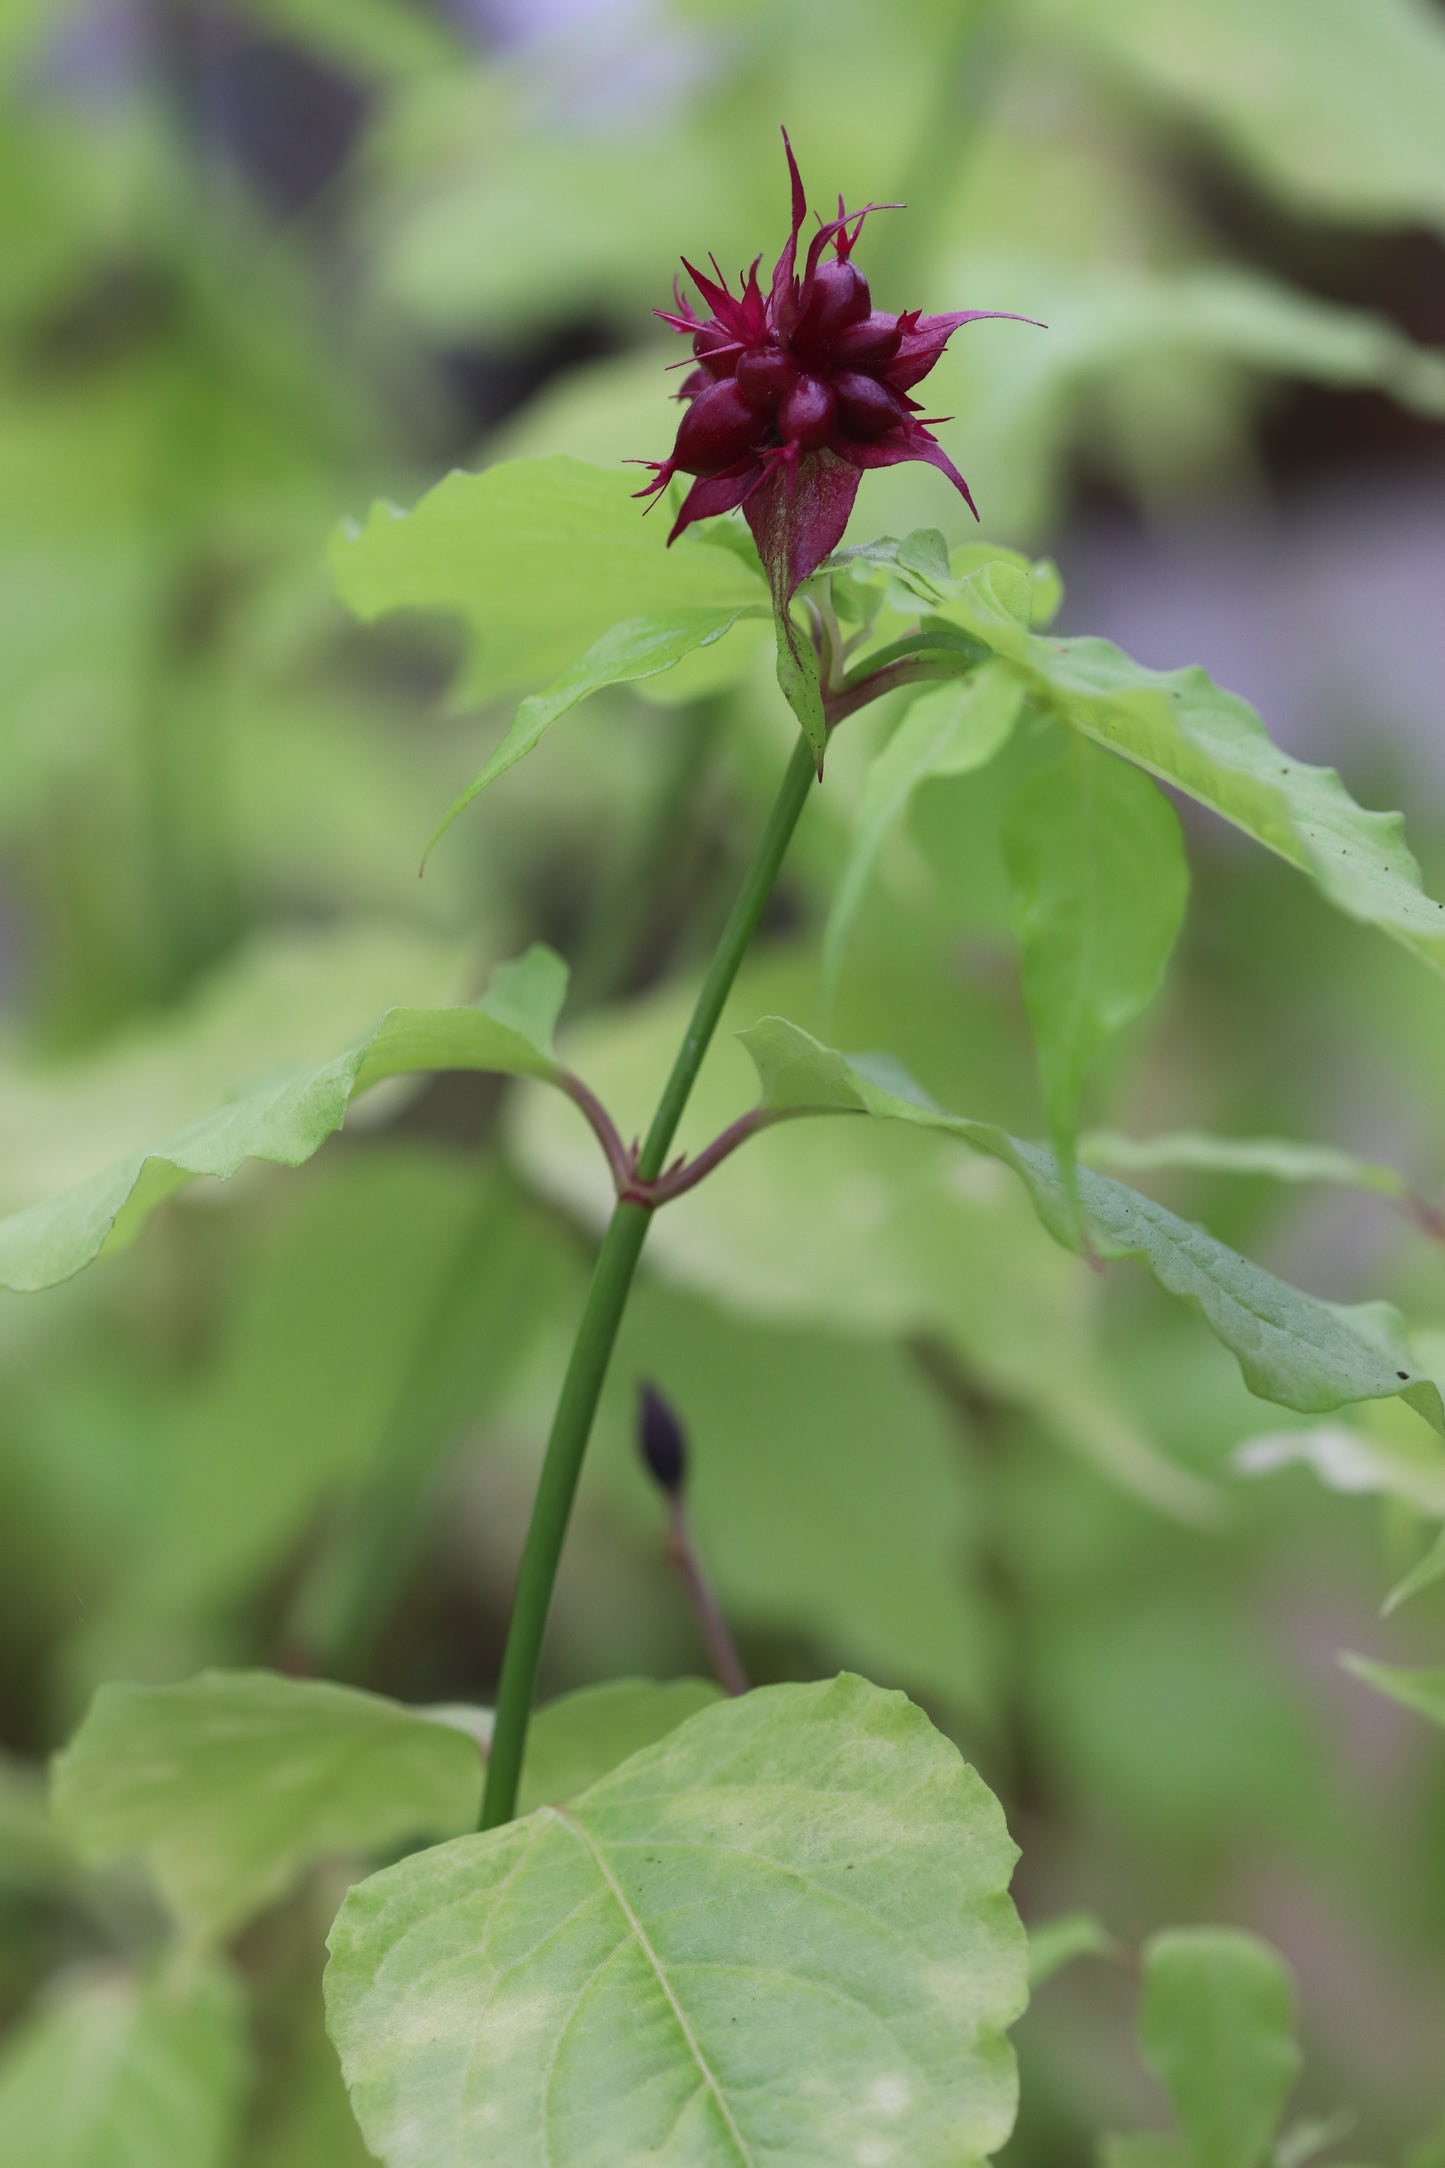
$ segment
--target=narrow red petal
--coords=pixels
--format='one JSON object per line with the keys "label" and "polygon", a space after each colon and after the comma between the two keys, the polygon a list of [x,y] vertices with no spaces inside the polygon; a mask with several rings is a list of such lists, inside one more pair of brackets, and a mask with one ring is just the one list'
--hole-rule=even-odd
{"label": "narrow red petal", "polygon": [[1045,328],[1034,320],[1009,312],[973,310],[930,316],[915,316],[912,325],[906,330],[895,357],[880,372],[895,390],[905,391],[925,377],[941,357],[953,332],[965,324],[980,320],[1011,320]]}
{"label": "narrow red petal", "polygon": [[774,270],[771,288],[771,305],[775,312],[790,293],[795,273],[797,242],[807,218],[806,192],[786,128],[782,132],[791,183],[791,232]]}
{"label": "narrow red petal", "polygon": [[696,481],[685,498],[668,538],[669,546],[695,521],[732,511],[745,503],[764,477],[765,469],[759,460],[742,463],[732,472]]}
{"label": "narrow red petal", "polygon": [[980,517],[967,483],[936,439],[921,424],[908,420],[897,429],[871,442],[836,438],[831,448],[839,458],[861,472],[914,461],[930,464],[946,475],[962,495],[976,519]]}

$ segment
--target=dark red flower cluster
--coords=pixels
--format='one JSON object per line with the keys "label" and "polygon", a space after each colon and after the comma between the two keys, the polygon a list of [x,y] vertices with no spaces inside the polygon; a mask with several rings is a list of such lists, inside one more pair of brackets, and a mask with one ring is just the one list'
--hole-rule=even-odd
{"label": "dark red flower cluster", "polygon": [[691,340],[696,364],[678,394],[687,405],[672,453],[639,496],[660,492],[678,471],[695,477],[668,541],[699,519],[743,508],[781,601],[838,546],[864,470],[922,460],[946,473],[978,516],[966,483],[931,432],[910,392],[938,362],[953,331],[967,322],[1008,313],[976,310],[929,316],[910,310],[894,316],[873,310],[868,282],[851,258],[864,221],[876,204],[851,213],[843,207],[812,236],[800,276],[796,254],[808,207],[793,150],[783,131],[792,187],[792,229],[765,295],[759,284],[757,258],[734,297],[713,258],[714,279],[683,262],[711,314],[701,319],[678,291],[676,310],[655,313]]}

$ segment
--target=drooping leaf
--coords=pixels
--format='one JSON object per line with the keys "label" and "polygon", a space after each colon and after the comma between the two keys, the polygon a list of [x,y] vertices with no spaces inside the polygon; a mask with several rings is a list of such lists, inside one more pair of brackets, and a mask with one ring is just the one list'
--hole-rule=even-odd
{"label": "drooping leaf", "polygon": [[1231,1930],[1202,1928],[1158,1934],[1146,1946],[1139,2023],[1145,2055],[1169,2092],[1194,2168],[1261,2168],[1302,2061],[1294,2035],[1294,1992],[1290,1973],[1273,1950],[1255,1937]]}
{"label": "drooping leaf", "polygon": [[1189,874],[1176,814],[1150,779],[1074,736],[1061,754],[1028,777],[1010,808],[1003,838],[1025,1000],[1036,1046],[1051,1137],[1066,1187],[1073,1196],[1076,1129],[1085,1088],[1103,1051],[1118,1032],[1142,1013],[1157,992],[1185,915]]}
{"label": "drooping leaf", "polygon": [[0,2063],[0,2156],[9,2168],[180,2168],[222,2168],[231,2158],[246,2062],[244,2011],[233,1980],[217,1969],[143,1983],[121,1972],[80,1973],[61,1982],[11,2037]]}
{"label": "drooping leaf", "polygon": [[864,2145],[922,2168],[965,2168],[997,2149],[1014,2119],[1015,2075],[1004,2031],[1025,2002],[1025,1941],[1006,1891],[1014,1853],[995,1802],[957,1754],[904,1699],[847,1676],[821,1685],[774,1687],[704,1710],[570,1804],[418,1855],[352,1889],[332,1930],[328,2017],[365,2136],[388,2168],[465,2168],[487,2153],[515,2168],[587,2168],[663,2155],[683,2168],[857,2157]]}
{"label": "drooping leaf", "polygon": [[669,551],[665,523],[632,500],[629,476],[566,458],[510,461],[476,474],[453,472],[406,513],[376,504],[363,525],[342,530],[333,542],[330,561],[339,595],[367,623],[399,609],[456,613],[466,620],[474,648],[458,689],[460,699],[479,700],[564,672],[617,625],[642,619],[679,621],[678,613],[743,611],[766,600],[757,574],[733,555],[685,537]]}
{"label": "drooping leaf", "polygon": [[849,856],[837,886],[825,934],[824,967],[829,980],[835,979],[849,934],[884,841],[906,812],[912,794],[931,778],[963,776],[987,763],[1005,742],[1022,705],[1025,690],[1017,674],[1005,665],[986,665],[971,674],[925,688],[912,700],[897,730],[871,764],[865,782]]}
{"label": "drooping leaf", "polygon": [[1445,1667],[1411,1668],[1386,1665],[1354,1654],[1346,1654],[1340,1659],[1347,1669],[1397,1702],[1445,1727]]}
{"label": "drooping leaf", "polygon": [[459,814],[496,779],[535,748],[552,724],[593,692],[607,685],[646,678],[670,669],[689,654],[722,638],[740,618],[767,616],[765,604],[746,607],[728,603],[715,608],[681,610],[666,616],[638,617],[613,627],[584,652],[547,690],[523,701],[504,739],[447,812],[428,845],[428,853]]}
{"label": "drooping leaf", "polygon": [[1014,664],[1024,677],[1034,706],[1185,792],[1303,871],[1332,903],[1357,920],[1379,927],[1438,970],[1445,970],[1445,907],[1425,895],[1399,816],[1365,812],[1352,801],[1336,773],[1292,759],[1273,745],[1256,711],[1195,667],[1166,673],[1146,670],[1106,640],[1057,640],[1028,632],[995,591],[990,570],[960,581],[942,608],[945,615]]}
{"label": "drooping leaf", "polygon": [[[1322,1412],[1358,1400],[1401,1397],[1437,1428],[1445,1431],[1445,1411],[1436,1382],[1419,1370],[1405,1345],[1399,1317],[1385,1305],[1333,1306],[1302,1293],[1141,1194],[1092,1171],[1079,1170],[1078,1188],[1095,1251],[1104,1256],[1140,1258],[1166,1290],[1195,1304],[1216,1336],[1234,1353],[1250,1391],[1304,1412]],[[763,1106],[778,1113],[865,1114],[941,1130],[1010,1167],[1021,1178],[1044,1226],[1065,1247],[1080,1246],[1064,1183],[1052,1153],[987,1124],[946,1113],[932,1104],[895,1066],[877,1057],[851,1062],[780,1018],[767,1018],[741,1035],[759,1071]]]}
{"label": "drooping leaf", "polygon": [[1094,1915],[1082,1912],[1073,1912],[1029,1926],[1028,1930],[1030,1987],[1036,1990],[1065,1967],[1084,1957],[1109,1957],[1118,1954],[1119,1946],[1115,1939]]}
{"label": "drooping leaf", "polygon": [[172,1687],[102,1686],[76,1736],[54,1764],[53,1805],[60,1824],[90,1858],[142,1851],[172,1909],[189,1930],[206,1939],[223,1937],[281,1893],[304,1863],[332,1852],[363,1852],[410,1838],[453,1834],[473,1821],[480,1796],[481,1762],[475,1743],[454,1727],[371,1694],[321,1681],[293,1679],[270,1673],[211,1671]]}
{"label": "drooping leaf", "polygon": [[525,1816],[538,1806],[563,1804],[606,1776],[624,1760],[663,1739],[683,1721],[719,1699],[721,1690],[707,1679],[688,1679],[660,1682],[641,1679],[615,1679],[562,1696],[537,1709],[530,1722],[517,1811]]}
{"label": "drooping leaf", "polygon": [[108,1248],[130,1239],[151,1210],[192,1176],[232,1177],[247,1158],[293,1167],[305,1161],[341,1126],[351,1099],[385,1078],[426,1071],[484,1070],[555,1082],[560,1072],[550,1041],[566,986],[566,968],[556,954],[538,945],[518,961],[498,967],[487,994],[474,1006],[432,1010],[392,1009],[364,1039],[327,1063],[273,1076],[157,1145],[139,1150],[51,1203],[38,1204],[0,1221],[0,1286],[24,1292],[55,1284],[75,1273]]}

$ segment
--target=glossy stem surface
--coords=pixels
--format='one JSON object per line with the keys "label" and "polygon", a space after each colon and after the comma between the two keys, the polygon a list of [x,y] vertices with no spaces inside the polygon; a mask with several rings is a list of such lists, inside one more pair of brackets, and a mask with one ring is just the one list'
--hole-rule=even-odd
{"label": "glossy stem surface", "polygon": [[[555,1413],[523,1552],[503,1662],[481,1816],[484,1831],[513,1818],[543,1639],[559,1562],[589,1436],[651,1214],[645,1206],[624,1199],[616,1205],[602,1244]],[[800,735],[761,839],[711,960],[677,1055],[638,1157],[635,1172],[643,1182],[660,1175],[684,1108],[815,777],[813,755]]]}

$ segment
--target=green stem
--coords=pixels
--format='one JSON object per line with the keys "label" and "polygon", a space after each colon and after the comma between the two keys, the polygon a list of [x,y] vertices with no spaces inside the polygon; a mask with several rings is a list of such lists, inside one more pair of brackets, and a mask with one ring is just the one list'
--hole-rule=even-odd
{"label": "green stem", "polygon": [[[488,1830],[512,1819],[541,1651],[557,1569],[588,1439],[650,1217],[648,1208],[625,1199],[617,1204],[603,1241],[556,1410],[523,1551],[499,1685],[495,1725],[489,1754],[481,1826]],[[815,769],[810,747],[800,735],[763,835],[718,943],[636,1164],[638,1179],[651,1182],[661,1173],[684,1107],[813,783]]]}

